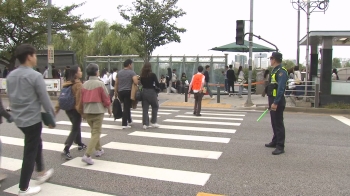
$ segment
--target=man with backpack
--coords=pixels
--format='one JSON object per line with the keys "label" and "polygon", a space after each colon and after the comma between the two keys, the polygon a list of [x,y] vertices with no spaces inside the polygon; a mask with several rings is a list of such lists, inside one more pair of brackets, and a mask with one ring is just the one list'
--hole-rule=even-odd
{"label": "man with backpack", "polygon": [[118,68],[117,70],[117,68],[113,68],[113,72],[114,73],[110,74],[109,78],[110,84],[110,100],[112,103],[112,101],[114,94],[114,88],[117,75]]}

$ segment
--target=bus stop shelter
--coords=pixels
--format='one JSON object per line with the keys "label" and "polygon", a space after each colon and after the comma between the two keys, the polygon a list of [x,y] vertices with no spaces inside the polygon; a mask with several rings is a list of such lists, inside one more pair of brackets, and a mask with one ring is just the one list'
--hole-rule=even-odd
{"label": "bus stop shelter", "polygon": [[[320,104],[325,105],[332,103],[342,102],[346,103],[350,103],[350,83],[345,81],[332,81],[332,73],[333,51],[333,46],[350,46],[350,31],[311,31],[309,35],[310,53],[310,67],[308,75],[310,80],[319,81],[320,87]],[[304,36],[299,42],[300,45],[307,45],[307,36]],[[321,70],[319,75],[318,71],[319,57],[321,60]],[[320,51],[321,58],[318,56]],[[319,49],[320,45],[322,47]]]}

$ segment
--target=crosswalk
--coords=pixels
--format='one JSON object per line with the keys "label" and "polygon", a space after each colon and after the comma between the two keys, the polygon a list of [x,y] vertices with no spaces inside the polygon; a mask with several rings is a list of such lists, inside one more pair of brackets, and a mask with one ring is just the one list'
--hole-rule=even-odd
{"label": "crosswalk", "polygon": [[[247,111],[223,112],[202,111],[202,116],[194,116],[191,111],[183,110],[159,109],[158,116],[158,122],[161,126],[156,129],[153,128],[145,130],[142,129],[142,109],[132,110],[133,125],[131,129],[122,130],[121,119],[115,121],[106,114],[104,120],[101,137],[108,142],[102,143],[102,147],[109,153],[117,153],[121,152],[126,153],[131,156],[135,153],[140,153],[150,157],[157,156],[157,161],[162,161],[162,166],[158,166],[150,165],[145,163],[135,162],[131,159],[127,162],[120,162],[102,157],[94,159],[95,164],[89,166],[82,162],[81,157],[77,157],[63,163],[58,167],[78,169],[80,173],[91,171],[119,176],[125,176],[129,178],[139,178],[166,182],[200,186],[206,185],[212,174],[204,169],[197,171],[191,167],[188,169],[173,168],[169,161],[176,160],[177,156],[187,160],[190,165],[192,159],[196,159],[218,161],[224,152],[225,145],[229,143],[246,116]],[[109,194],[91,192],[82,189],[50,183],[47,183],[42,187],[44,191],[37,195],[49,195],[45,188],[57,190],[54,193],[50,192],[50,195],[65,195],[65,193],[73,195],[89,195],[104,196]],[[69,120],[59,120],[55,129],[50,129],[44,128],[41,134],[49,136],[68,136],[71,123]],[[4,156],[2,160],[1,168],[10,171],[18,171],[21,167],[22,161],[13,157],[8,157]],[[49,141],[43,141],[43,151],[62,152],[63,148],[62,140],[56,143],[51,140]],[[24,142],[22,138],[18,138],[11,136],[0,136],[4,145],[23,147]],[[4,190],[5,193],[16,194],[18,190],[18,184]],[[85,128],[82,134],[82,138],[89,139],[90,137],[89,128]],[[117,138],[109,139],[119,130],[118,134],[123,134],[123,141]],[[81,127],[89,127],[87,123],[83,122]],[[176,158],[174,159],[165,159],[170,156]],[[196,149],[196,147],[201,146],[201,148]],[[78,146],[72,146],[73,149]]]}

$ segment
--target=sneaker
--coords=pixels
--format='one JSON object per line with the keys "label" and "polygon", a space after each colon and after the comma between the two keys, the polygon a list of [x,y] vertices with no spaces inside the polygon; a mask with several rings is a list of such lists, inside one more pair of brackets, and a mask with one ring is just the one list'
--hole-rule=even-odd
{"label": "sneaker", "polygon": [[40,192],[41,191],[41,187],[39,186],[35,186],[37,187],[27,187],[29,188],[25,191],[21,191],[21,189],[18,193],[18,196],[31,196],[36,194]]}
{"label": "sneaker", "polygon": [[88,164],[89,165],[93,165],[94,163],[91,157],[87,157],[85,154],[82,158],[82,162],[84,162]]}
{"label": "sneaker", "polygon": [[122,129],[127,129],[131,128],[131,126],[122,126]]}
{"label": "sneaker", "polygon": [[72,156],[71,156],[69,151],[65,151],[64,149],[63,153],[63,157],[64,155],[66,160],[71,160],[72,158]]}
{"label": "sneaker", "polygon": [[133,125],[133,122],[129,122],[131,123],[128,123],[128,127],[129,126]]}
{"label": "sneaker", "polygon": [[151,127],[155,128],[159,128],[159,124],[156,123],[154,124],[151,123]]}
{"label": "sneaker", "polygon": [[143,125],[143,129],[145,130],[149,127],[147,125]]}
{"label": "sneaker", "polygon": [[50,170],[46,171],[44,175],[38,177],[37,179],[37,183],[40,184],[44,183],[49,180],[52,176],[54,172],[54,169],[48,169]]}
{"label": "sneaker", "polygon": [[96,157],[100,157],[104,154],[104,150],[102,149],[97,151],[96,150],[95,155]]}
{"label": "sneaker", "polygon": [[78,147],[78,151],[81,151],[86,149],[88,147],[86,145],[82,143],[82,145],[81,143]]}
{"label": "sneaker", "polygon": [[211,97],[212,100],[216,98],[214,95],[213,97]]}

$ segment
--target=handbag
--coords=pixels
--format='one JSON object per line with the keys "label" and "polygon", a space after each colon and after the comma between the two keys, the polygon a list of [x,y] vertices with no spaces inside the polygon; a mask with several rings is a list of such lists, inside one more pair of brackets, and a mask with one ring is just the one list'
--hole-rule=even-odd
{"label": "handbag", "polygon": [[119,99],[120,98],[116,98],[115,100],[114,98],[113,105],[113,112],[114,120],[122,118],[123,114],[121,103]]}
{"label": "handbag", "polygon": [[138,85],[137,88],[135,99],[138,101],[142,101],[142,85]]}

